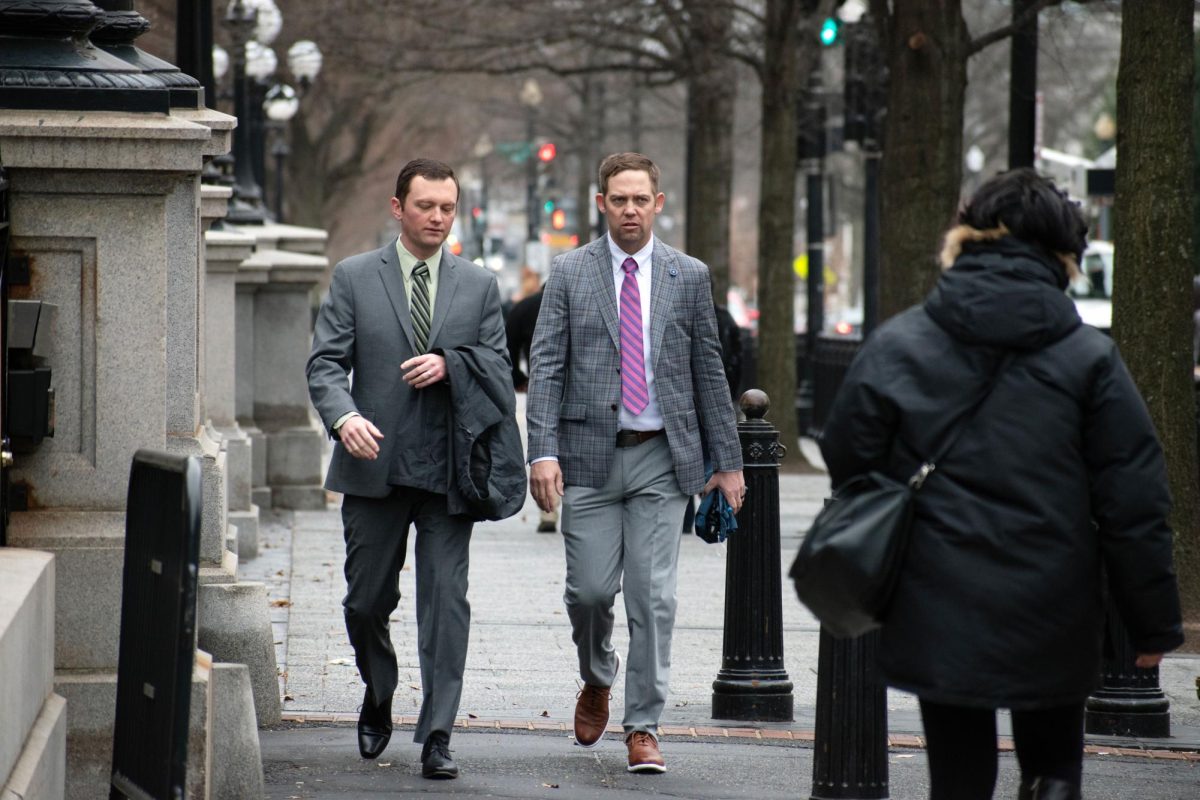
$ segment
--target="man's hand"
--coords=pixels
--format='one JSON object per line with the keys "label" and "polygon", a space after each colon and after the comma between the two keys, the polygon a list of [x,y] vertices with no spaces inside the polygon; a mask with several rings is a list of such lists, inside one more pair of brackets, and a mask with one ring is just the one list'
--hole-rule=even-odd
{"label": "man's hand", "polygon": [[532,495],[540,509],[545,512],[551,512],[555,510],[558,500],[564,493],[562,472],[559,463],[555,460],[536,461],[531,467],[530,490]]}
{"label": "man's hand", "polygon": [[1138,654],[1135,661],[1135,665],[1139,668],[1144,669],[1149,669],[1159,665],[1163,657],[1163,653],[1156,653],[1150,654],[1145,653]]}
{"label": "man's hand", "polygon": [[719,489],[735,514],[739,512],[746,492],[742,470],[727,472],[715,472],[702,490],[701,495],[706,495],[715,488]]}
{"label": "man's hand", "polygon": [[411,387],[418,389],[426,387],[443,380],[446,376],[446,368],[444,356],[431,353],[412,358],[399,365],[404,372],[404,379]]}
{"label": "man's hand", "polygon": [[338,430],[339,437],[347,452],[355,458],[369,460],[373,460],[377,458],[380,449],[376,440],[384,438],[382,432],[372,423],[361,415],[356,415],[345,421]]}

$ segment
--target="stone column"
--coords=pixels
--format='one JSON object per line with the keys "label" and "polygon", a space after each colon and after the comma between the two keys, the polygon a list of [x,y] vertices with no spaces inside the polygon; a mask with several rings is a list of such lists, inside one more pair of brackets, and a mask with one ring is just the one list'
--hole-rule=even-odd
{"label": "stone column", "polygon": [[[113,722],[127,482],[133,452],[143,447],[212,454],[198,429],[199,175],[204,154],[228,148],[227,116],[199,110],[189,119],[167,114],[0,110],[0,144],[12,182],[11,211],[14,250],[30,258],[30,284],[12,289],[13,296],[46,300],[59,306],[49,359],[56,393],[56,434],[13,464],[12,480],[25,491],[26,509],[12,513],[9,543],[56,554],[55,688],[69,702],[67,797],[91,798],[105,795]],[[221,558],[222,536],[206,524],[205,558]]]}
{"label": "stone column", "polygon": [[[304,367],[311,347],[313,294],[328,270],[328,260],[320,253],[324,248],[326,232],[294,226],[269,224],[260,226],[244,226],[239,229],[258,238],[258,248],[252,261],[254,270],[265,271],[266,282],[259,282],[251,298],[239,299],[239,304],[252,302],[253,326],[252,340],[239,340],[239,391],[242,379],[252,382],[252,401],[246,404],[253,420],[265,438],[266,450],[263,466],[271,504],[275,508],[317,510],[324,508],[323,461],[327,438],[311,409]],[[240,347],[251,347],[251,354],[243,372]],[[239,395],[239,415],[243,410]]]}
{"label": "stone column", "polygon": [[[232,230],[224,228],[205,232],[205,337],[204,360],[205,412],[208,424],[220,438],[225,451],[227,516],[232,535],[236,537],[230,548],[240,559],[253,558],[258,554],[258,507],[251,500],[251,446],[249,437],[237,423],[235,400],[236,377],[235,364],[236,342],[236,283],[239,265],[252,254],[255,239]],[[232,191],[226,187],[202,186],[202,196],[212,199],[211,218],[223,218],[226,201]]]}

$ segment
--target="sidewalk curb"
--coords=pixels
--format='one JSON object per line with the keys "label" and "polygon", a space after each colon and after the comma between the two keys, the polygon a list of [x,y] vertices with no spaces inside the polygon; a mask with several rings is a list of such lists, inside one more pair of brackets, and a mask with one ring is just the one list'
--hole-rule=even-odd
{"label": "sidewalk curb", "polygon": [[[749,727],[705,726],[676,726],[664,725],[658,730],[665,739],[726,739],[777,742],[791,741],[810,745],[815,742],[815,732],[809,728],[769,729]],[[1094,743],[1085,745],[1084,754],[1094,756],[1116,756],[1200,763],[1200,749],[1191,744],[1129,747],[1127,743],[1109,745]],[[551,720],[540,721],[526,720],[466,718],[459,717],[455,727],[475,731],[499,731],[571,734],[572,728],[568,722]],[[357,713],[297,712],[293,711],[281,715],[284,724],[351,726],[357,722]],[[920,735],[897,733],[888,735],[888,749],[925,749],[925,739]],[[393,717],[393,724],[402,729],[416,729],[417,715],[406,715]],[[1001,752],[1011,752],[1014,748],[1011,738],[999,737],[998,748]],[[609,725],[605,733],[618,736],[624,732],[620,725]]]}

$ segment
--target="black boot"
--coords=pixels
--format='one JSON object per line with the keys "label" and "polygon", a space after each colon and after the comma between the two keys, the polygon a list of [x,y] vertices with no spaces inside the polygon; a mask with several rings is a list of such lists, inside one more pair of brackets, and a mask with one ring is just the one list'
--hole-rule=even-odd
{"label": "black boot", "polygon": [[1046,777],[1039,777],[1033,781],[1032,788],[1031,800],[1081,800],[1081,792],[1079,787],[1072,783],[1058,778]]}
{"label": "black boot", "polygon": [[422,765],[422,777],[432,779],[453,779],[458,777],[459,770],[450,753],[449,746],[449,735],[441,731],[435,731],[430,733],[424,745],[421,757]]}

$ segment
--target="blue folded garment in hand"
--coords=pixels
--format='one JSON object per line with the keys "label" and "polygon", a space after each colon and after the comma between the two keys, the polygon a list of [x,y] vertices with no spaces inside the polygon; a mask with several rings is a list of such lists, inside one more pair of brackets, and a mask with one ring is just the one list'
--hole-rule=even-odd
{"label": "blue folded garment in hand", "polygon": [[695,523],[695,534],[704,541],[710,543],[724,542],[729,535],[738,529],[738,523],[735,513],[719,489],[714,488],[702,500],[696,512]]}

